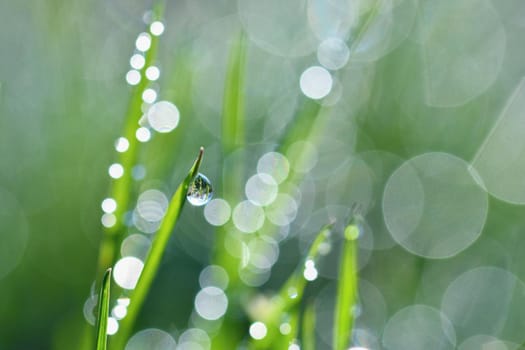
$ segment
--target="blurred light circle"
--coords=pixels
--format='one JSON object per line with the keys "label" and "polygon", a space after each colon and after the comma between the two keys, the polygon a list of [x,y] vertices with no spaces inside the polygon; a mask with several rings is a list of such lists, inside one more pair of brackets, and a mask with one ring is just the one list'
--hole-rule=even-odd
{"label": "blurred light circle", "polygon": [[510,96],[490,131],[480,147],[472,163],[473,170],[477,170],[484,186],[490,194],[503,201],[521,205],[525,204],[525,160],[525,119],[525,79],[522,79]]}
{"label": "blurred light circle", "polygon": [[224,292],[220,288],[214,287],[206,287],[199,291],[195,299],[195,308],[198,314],[203,318],[207,320],[216,320],[222,317],[225,313],[227,309],[228,305],[228,300]]}
{"label": "blurred light circle", "polygon": [[106,198],[102,201],[101,206],[102,210],[106,213],[110,214],[114,212],[117,208],[117,204],[115,200],[112,198]]}
{"label": "blurred light circle", "polygon": [[85,319],[90,325],[94,326],[96,322],[95,313],[95,307],[96,307],[98,303],[98,299],[97,295],[93,295],[89,297],[88,297],[85,302],[83,308],[83,314]]}
{"label": "blurred light circle", "polygon": [[132,169],[132,176],[134,180],[141,180],[145,178],[146,174],[146,170],[145,166],[141,164],[136,164]]}
{"label": "blurred light circle", "polygon": [[430,349],[451,350],[455,349],[456,342],[456,338],[452,324],[440,311],[425,305],[411,305],[399,311],[391,317],[384,329],[382,342],[385,347],[391,350],[413,350]]}
{"label": "blurred light circle", "polygon": [[124,169],[122,165],[118,163],[114,163],[113,165],[112,163],[108,169],[109,176],[115,179],[117,179],[123,176],[124,172]]}
{"label": "blurred light circle", "polygon": [[279,255],[279,247],[277,243],[272,239],[268,237],[262,236],[265,238],[255,238],[250,240],[247,246],[249,253],[249,262],[257,268],[262,270],[269,269],[277,262]]}
{"label": "blurred light circle", "polygon": [[202,270],[199,276],[199,285],[202,287],[200,288],[211,287],[209,286],[218,288],[222,290],[226,290],[229,282],[229,278],[228,274],[224,268],[220,266],[216,265],[209,265]]}
{"label": "blurred light circle", "polygon": [[117,261],[113,270],[113,276],[116,283],[122,288],[130,290],[134,289],[137,283],[141,273],[144,265],[142,261],[135,257],[128,256],[121,259]]}
{"label": "blurred light circle", "polygon": [[180,117],[179,111],[175,105],[170,102],[166,101],[159,101],[150,107],[147,113],[147,118],[150,126],[156,131],[162,133],[166,133],[170,132],[175,129],[178,125]]}
{"label": "blurred light circle", "polygon": [[113,335],[117,333],[119,326],[118,321],[113,317],[108,317],[107,324],[107,334],[109,335]]}
{"label": "blurred light circle", "polygon": [[429,258],[447,258],[455,255],[470,246],[480,235],[486,220],[488,208],[488,199],[486,193],[478,185],[471,175],[468,164],[459,158],[446,153],[427,153],[411,159],[402,164],[390,177],[385,187],[383,199],[383,210],[386,226],[395,240],[404,248],[414,254]]}
{"label": "blurred light circle", "polygon": [[115,148],[117,152],[122,153],[127,151],[129,147],[129,141],[124,137],[120,137],[116,140],[115,144]]}
{"label": "blurred light circle", "polygon": [[132,211],[131,218],[131,223],[139,230],[144,233],[146,233],[151,234],[156,232],[160,226],[162,220],[156,221],[149,221],[144,218],[140,215],[136,209]]}
{"label": "blurred light circle", "polygon": [[145,72],[146,78],[151,81],[157,81],[160,76],[160,71],[158,67],[154,66],[151,66],[147,68]]}
{"label": "blurred light circle", "polygon": [[457,350],[517,350],[521,347],[517,344],[509,344],[494,337],[486,335],[476,335],[467,339],[460,344]]}
{"label": "blurred light circle", "polygon": [[140,82],[141,78],[141,77],[140,73],[136,70],[134,70],[132,69],[126,73],[126,81],[128,84],[133,86],[136,85]]}
{"label": "blurred light circle", "polygon": [[211,345],[211,341],[208,335],[204,330],[197,328],[189,328],[180,335],[179,340],[179,346],[177,350],[181,349],[192,350],[206,350],[210,349]]}
{"label": "blurred light circle", "polygon": [[291,163],[293,170],[300,173],[306,173],[313,169],[317,163],[318,159],[318,154],[317,147],[310,142],[306,141],[296,141],[287,149],[286,154]]}
{"label": "blurred light circle", "polygon": [[223,199],[217,198],[211,200],[204,208],[204,216],[209,223],[214,226],[222,226],[230,220],[231,213],[231,209],[229,204]]}
{"label": "blurred light circle", "polygon": [[136,130],[136,137],[139,142],[145,142],[149,141],[151,137],[151,133],[149,129],[145,127],[141,127]]}
{"label": "blurred light circle", "polygon": [[278,226],[286,226],[293,222],[296,217],[298,209],[298,206],[295,200],[290,195],[283,193],[279,193],[271,204],[265,208],[265,212],[267,217],[269,221]]}
{"label": "blurred light circle", "polygon": [[260,287],[269,280],[271,269],[259,269],[252,265],[248,265],[248,267],[242,268],[239,271],[239,276],[243,283],[251,287]]}
{"label": "blurred light circle", "polygon": [[115,215],[111,213],[106,213],[102,215],[101,220],[102,225],[107,228],[113,227],[116,223],[117,220]]}
{"label": "blurred light circle", "polygon": [[234,208],[232,218],[233,222],[237,229],[245,233],[252,233],[258,230],[263,226],[265,219],[265,214],[262,208],[254,204],[250,201],[246,200],[241,202]]}
{"label": "blurred light circle", "polygon": [[144,349],[153,350],[175,350],[176,346],[176,343],[172,336],[168,333],[159,329],[149,328],[135,333],[128,341],[125,350],[146,350]]}
{"label": "blurred light circle", "polygon": [[136,40],[136,47],[138,51],[144,52],[148,50],[151,46],[151,38],[149,34],[144,32],[139,34]]}
{"label": "blurred light circle", "polygon": [[245,193],[247,198],[251,201],[258,205],[263,206],[270,204],[275,200],[278,191],[278,187],[276,182],[270,175],[262,173],[264,174],[256,174],[249,178],[245,186]]}
{"label": "blurred light circle", "polygon": [[[275,0],[268,0],[264,1],[254,0],[238,0],[238,11],[240,19],[244,29],[248,34],[250,39],[258,46],[264,50],[277,56],[294,57],[299,57],[304,56],[314,51],[317,40],[311,30],[308,22],[306,0],[289,0],[285,1]],[[267,25],[271,19],[272,25]]]}
{"label": "blurred light circle", "polygon": [[349,48],[344,41],[338,38],[332,37],[322,41],[317,50],[317,57],[320,63],[326,68],[332,70],[337,70],[343,67],[347,64],[350,54]]}
{"label": "blurred light circle", "polygon": [[257,164],[257,170],[259,174],[267,174],[271,176],[278,184],[282,183],[288,177],[289,171],[290,166],[288,160],[285,156],[280,153],[276,152],[268,152],[263,155],[259,160]]}
{"label": "blurred light circle", "polygon": [[127,312],[127,307],[124,305],[119,304],[112,308],[111,314],[116,320],[120,320],[124,318],[126,316]]}
{"label": "blurred light circle", "polygon": [[486,266],[473,269],[463,273],[449,285],[442,298],[441,310],[451,321],[454,325],[459,338],[463,339],[480,334],[493,336],[519,343],[525,342],[525,318],[523,318],[523,310],[525,306],[525,284],[512,273],[497,267]]}
{"label": "blurred light circle", "polygon": [[154,89],[150,88],[148,88],[144,90],[142,94],[142,98],[145,103],[152,104],[157,98],[157,93]]}
{"label": "blurred light circle", "polygon": [[138,54],[134,54],[130,59],[130,65],[133,69],[138,70],[142,69],[144,67],[145,63],[145,58],[142,54],[136,53]]}
{"label": "blurred light circle", "polygon": [[279,326],[279,330],[281,334],[286,335],[290,334],[292,330],[290,323],[285,322],[287,323],[283,323]]}
{"label": "blurred light circle", "polygon": [[154,189],[150,189],[143,192],[139,195],[137,202],[136,209],[140,216],[147,221],[152,222],[157,222],[163,219],[169,204],[169,200],[164,193],[158,190]]}
{"label": "blurred light circle", "polygon": [[331,75],[329,71],[322,67],[318,66],[313,66],[308,68],[301,74],[300,81],[300,88],[304,95],[312,99],[321,99],[328,95],[332,88],[333,80]]}
{"label": "blurred light circle", "polygon": [[122,256],[132,256],[140,259],[144,261],[148,253],[151,246],[151,241],[145,236],[141,234],[132,234],[124,239],[121,245],[120,250]]}
{"label": "blurred light circle", "polygon": [[150,30],[151,34],[155,36],[159,36],[164,32],[165,28],[164,24],[162,22],[158,21],[153,21],[150,26]]}
{"label": "blurred light circle", "polygon": [[255,322],[250,325],[249,329],[249,333],[252,338],[258,340],[265,338],[267,334],[267,329],[266,325],[262,322]]}

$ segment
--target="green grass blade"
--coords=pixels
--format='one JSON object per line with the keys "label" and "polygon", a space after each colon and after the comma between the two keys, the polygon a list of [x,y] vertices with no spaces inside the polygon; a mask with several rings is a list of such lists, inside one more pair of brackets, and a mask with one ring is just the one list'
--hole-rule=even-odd
{"label": "green grass blade", "polygon": [[301,334],[302,332],[302,350],[315,350],[316,343],[315,336],[316,317],[315,310],[315,304],[311,301],[306,307],[303,314],[302,325]]}
{"label": "green grass blade", "polygon": [[310,248],[307,256],[301,263],[284,284],[278,294],[271,299],[266,303],[257,304],[255,307],[248,307],[248,311],[252,320],[260,321],[266,324],[268,332],[266,337],[261,340],[251,340],[249,349],[265,349],[277,343],[287,347],[293,339],[289,337],[281,335],[279,331],[279,325],[281,324],[283,315],[288,315],[290,325],[292,325],[292,337],[297,336],[298,325],[299,305],[302,299],[307,282],[304,276],[305,262],[309,260],[317,262],[323,251],[323,245],[327,243],[331,235],[331,231],[333,223],[325,226],[320,230]]}
{"label": "green grass blade", "polygon": [[107,326],[109,314],[110,289],[111,281],[111,268],[106,270],[103,278],[98,300],[98,307],[97,330],[96,350],[106,350],[107,346]]}
{"label": "green grass blade", "polygon": [[166,214],[159,229],[158,233],[154,237],[150,251],[145,261],[143,270],[135,287],[130,296],[130,304],[127,315],[120,323],[119,331],[115,338],[115,349],[123,349],[128,338],[133,328],[134,324],[155,277],[169,239],[181,213],[183,206],[186,201],[186,195],[191,182],[197,174],[201,163],[204,149],[201,148],[197,157],[186,177],[178,187],[171,200]]}
{"label": "green grass blade", "polygon": [[[119,244],[125,231],[124,228],[123,217],[129,206],[132,182],[132,168],[135,164],[137,159],[140,144],[136,138],[135,133],[138,127],[138,123],[143,113],[141,109],[142,103],[142,94],[149,82],[145,75],[146,69],[155,62],[157,56],[159,40],[159,36],[151,35],[151,46],[145,55],[145,62],[144,67],[140,70],[141,80],[132,90],[125,118],[124,125],[123,135],[129,142],[129,146],[127,152],[119,153],[116,162],[121,164],[124,168],[124,172],[121,178],[112,180],[109,196],[117,201],[117,207],[114,213],[117,220],[114,226],[105,229],[99,252],[98,273],[102,273],[107,267],[113,265],[118,254]],[[164,11],[164,7],[163,2],[159,1],[153,10],[154,20],[161,19]]]}
{"label": "green grass blade", "polygon": [[232,48],[230,52],[225,83],[223,102],[222,135],[223,149],[225,154],[229,154],[238,147],[244,145],[245,141],[244,102],[244,86],[246,58],[246,39],[245,34],[241,32],[238,39]]}
{"label": "green grass blade", "polygon": [[339,275],[334,316],[334,323],[333,344],[335,350],[345,350],[348,346],[351,337],[354,317],[352,309],[356,302],[357,294],[357,264],[356,245],[359,232],[358,226],[352,223],[345,228],[344,235],[344,241],[342,249],[342,254],[339,269]]}

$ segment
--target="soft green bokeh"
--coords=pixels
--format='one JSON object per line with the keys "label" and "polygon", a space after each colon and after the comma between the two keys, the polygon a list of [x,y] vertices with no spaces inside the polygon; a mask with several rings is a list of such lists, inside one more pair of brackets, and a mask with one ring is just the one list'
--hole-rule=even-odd
{"label": "soft green bokeh", "polygon": [[[525,343],[525,305],[522,293],[525,276],[523,187],[525,115],[521,107],[525,72],[525,7],[520,0],[368,0],[166,1],[164,20],[166,31],[161,37],[157,59],[159,99],[174,102],[181,114],[179,126],[171,133],[154,133],[150,142],[140,145],[138,159],[146,168],[145,179],[133,182],[129,193],[132,203],[146,189],[159,189],[170,197],[185,175],[200,145],[207,149],[200,171],[212,181],[215,197],[229,199],[232,211],[244,197],[245,182],[257,172],[257,160],[267,152],[278,151],[290,158],[290,176],[278,189],[290,194],[273,207],[259,233],[275,233],[274,222],[295,214],[288,198],[301,198],[289,235],[279,243],[250,239],[230,222],[219,230],[206,222],[202,207],[186,206],[168,245],[135,329],[159,328],[177,339],[190,323],[201,270],[213,261],[222,261],[233,272],[243,260],[240,239],[261,259],[278,253],[267,282],[254,288],[246,288],[246,275],[230,275],[229,308],[240,312],[227,316],[222,329],[235,329],[230,339],[247,338],[251,319],[239,310],[278,291],[304,257],[318,230],[335,218],[333,249],[318,263],[319,278],[306,289],[302,307],[309,305],[304,329],[316,328],[318,349],[330,347],[337,275],[344,224],[357,203],[363,218],[358,253],[360,316],[355,320],[354,344],[376,349],[384,342],[383,329],[388,329],[387,344],[405,346],[396,329],[425,317],[419,328],[433,327],[445,316],[447,328],[427,333],[446,337],[440,342],[468,348],[483,341],[474,334],[480,328],[491,342]],[[0,0],[0,349],[75,349],[87,329],[82,309],[96,277],[98,250],[102,238],[101,203],[110,190],[109,165],[117,160],[114,141],[122,135],[132,89],[125,80],[137,35],[147,29],[142,16],[154,6],[152,1]],[[310,101],[300,90],[301,73],[318,62],[317,46],[332,35],[344,39],[349,47],[349,62],[331,75],[334,80],[332,93],[322,101]],[[224,97],[237,101],[244,125],[245,140],[223,140]],[[244,81],[227,82],[232,49],[243,30]],[[489,278],[506,281],[504,290],[476,287]],[[423,154],[426,161],[414,168],[408,160]],[[466,241],[455,242],[466,228],[474,230]],[[430,162],[437,153],[456,162]],[[484,309],[494,313],[492,318],[478,320]],[[243,88],[239,97],[225,86]],[[469,311],[468,295],[478,298]],[[428,344],[429,339],[412,337],[419,344]]]}

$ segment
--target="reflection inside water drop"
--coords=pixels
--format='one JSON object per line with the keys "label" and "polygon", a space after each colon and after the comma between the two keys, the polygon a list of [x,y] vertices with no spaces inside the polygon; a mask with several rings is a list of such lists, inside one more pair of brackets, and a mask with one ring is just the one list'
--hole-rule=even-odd
{"label": "reflection inside water drop", "polygon": [[187,194],[187,199],[192,205],[196,206],[200,206],[204,205],[210,201],[213,195],[213,190],[210,182],[208,178],[199,172],[197,175],[189,186]]}

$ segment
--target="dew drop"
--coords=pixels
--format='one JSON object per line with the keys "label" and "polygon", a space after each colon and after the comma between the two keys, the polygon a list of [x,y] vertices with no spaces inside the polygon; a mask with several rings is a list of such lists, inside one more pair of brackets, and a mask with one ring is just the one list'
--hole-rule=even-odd
{"label": "dew drop", "polygon": [[208,178],[199,172],[190,185],[187,194],[187,199],[192,205],[197,206],[201,206],[207,204],[211,199],[213,195],[213,190],[210,182]]}

